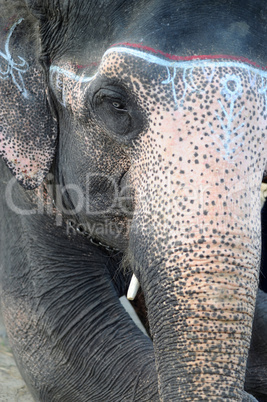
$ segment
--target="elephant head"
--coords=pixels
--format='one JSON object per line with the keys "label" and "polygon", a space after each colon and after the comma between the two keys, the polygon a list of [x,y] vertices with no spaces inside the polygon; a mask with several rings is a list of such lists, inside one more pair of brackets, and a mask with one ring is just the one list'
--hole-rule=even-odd
{"label": "elephant head", "polygon": [[[258,283],[260,256],[260,186],[266,169],[267,87],[266,56],[266,6],[263,1],[213,1],[178,1],[140,0],[131,2],[119,1],[35,1],[17,2],[16,8],[3,2],[1,61],[1,153],[7,165],[28,194],[38,194],[38,187],[50,170],[49,182],[53,189],[60,189],[63,220],[70,215],[74,226],[91,227],[90,236],[94,241],[123,253],[122,264],[131,270],[144,292],[155,356],[159,396],[162,401],[189,400],[242,400]],[[97,231],[94,222],[113,225],[114,230]]]}

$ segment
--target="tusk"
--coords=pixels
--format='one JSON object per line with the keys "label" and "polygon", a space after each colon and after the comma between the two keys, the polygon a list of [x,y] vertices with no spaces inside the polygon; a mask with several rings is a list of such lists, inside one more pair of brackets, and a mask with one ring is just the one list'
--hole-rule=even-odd
{"label": "tusk", "polygon": [[264,204],[267,199],[267,183],[262,183],[261,186],[261,206],[263,207]]}
{"label": "tusk", "polygon": [[133,273],[127,294],[127,299],[130,300],[134,300],[136,296],[140,286],[140,284],[136,276]]}

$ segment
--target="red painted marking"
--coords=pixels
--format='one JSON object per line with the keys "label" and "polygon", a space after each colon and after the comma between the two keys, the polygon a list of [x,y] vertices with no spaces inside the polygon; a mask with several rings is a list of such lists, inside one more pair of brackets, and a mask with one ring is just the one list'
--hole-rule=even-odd
{"label": "red painted marking", "polygon": [[101,63],[99,62],[94,62],[84,65],[77,65],[75,66],[79,69],[82,69],[94,66],[97,66]]}
{"label": "red painted marking", "polygon": [[216,55],[202,55],[186,56],[182,56],[172,55],[168,53],[162,52],[161,50],[157,50],[151,47],[145,46],[142,44],[135,44],[127,42],[120,42],[122,43],[117,43],[112,45],[111,47],[120,46],[130,47],[135,48],[156,54],[158,54],[167,58],[174,61],[183,61],[202,60],[225,59],[238,61],[242,62],[247,63],[263,70],[267,70],[267,66],[261,66],[247,58],[240,56],[226,55],[222,54]]}
{"label": "red painted marking", "polygon": [[4,31],[8,32],[11,27],[14,23],[17,18],[17,16],[15,13],[14,15],[10,17],[7,21],[5,26],[4,27]]}

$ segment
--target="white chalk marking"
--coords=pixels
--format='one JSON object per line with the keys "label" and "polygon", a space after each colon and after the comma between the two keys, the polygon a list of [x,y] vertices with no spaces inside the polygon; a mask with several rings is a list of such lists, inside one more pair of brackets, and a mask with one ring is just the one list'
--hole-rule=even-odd
{"label": "white chalk marking", "polygon": [[[21,57],[17,56],[21,63],[16,63],[13,58],[11,54],[9,49],[10,41],[12,35],[17,26],[25,19],[21,18],[11,28],[6,41],[5,46],[5,53],[0,51],[0,55],[7,63],[7,67],[6,71],[3,71],[0,65],[0,79],[5,80],[11,77],[13,82],[21,93],[24,98],[28,98],[28,92],[25,87],[24,80],[22,74],[27,72],[29,67],[28,63]],[[17,71],[20,82],[15,78],[14,70]]]}

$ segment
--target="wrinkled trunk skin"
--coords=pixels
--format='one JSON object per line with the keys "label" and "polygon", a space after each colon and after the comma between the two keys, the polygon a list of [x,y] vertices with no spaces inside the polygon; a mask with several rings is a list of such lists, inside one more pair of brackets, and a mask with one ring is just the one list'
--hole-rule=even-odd
{"label": "wrinkled trunk skin", "polygon": [[[264,99],[257,91],[256,85],[262,86],[261,78],[255,79],[253,92],[249,79],[249,72],[241,67],[228,67],[222,62],[218,69],[211,70],[205,65],[190,69],[190,86],[187,80],[187,70],[177,70],[174,82],[177,100],[166,84],[166,68],[154,67],[158,75],[154,74],[155,91],[146,92],[148,76],[142,77],[143,101],[148,113],[149,126],[146,133],[136,143],[132,156],[133,162],[127,179],[135,191],[135,212],[130,230],[129,261],[144,290],[155,353],[161,401],[198,401],[203,400],[226,401],[241,401],[243,395],[246,363],[249,349],[257,289],[260,249],[260,186],[265,164],[263,154],[265,146],[265,125]],[[121,56],[118,71],[124,62],[123,74],[131,76],[131,56]],[[157,109],[153,108],[153,98],[157,98]]]}
{"label": "wrinkled trunk skin", "polygon": [[[251,246],[252,239],[248,237],[239,237],[234,240],[223,232],[215,236],[209,231],[197,239],[186,235],[181,245],[175,244],[174,235],[166,234],[165,238],[173,246],[169,249],[161,244],[151,244],[145,255],[153,255],[153,260],[148,258],[139,262],[136,266],[145,294],[149,320],[152,334],[159,380],[159,390],[162,401],[191,400],[242,400],[246,362],[250,343],[251,331],[257,287],[257,272],[259,250],[258,244]],[[228,237],[217,250],[218,238]],[[146,267],[149,271],[148,275],[143,275],[140,266]],[[159,229],[155,227],[153,231],[157,233]],[[161,259],[161,254],[169,257]]]}
{"label": "wrinkled trunk skin", "polygon": [[[241,400],[244,383],[244,375],[251,334],[251,324],[254,308],[254,293],[256,289],[256,275],[251,272],[246,275],[248,280],[246,286],[243,279],[234,285],[233,275],[243,276],[241,271],[246,267],[230,266],[226,268],[220,267],[223,274],[216,272],[210,264],[204,266],[199,263],[192,268],[189,263],[181,275],[179,268],[181,256],[172,256],[177,265],[169,266],[163,265],[161,274],[157,269],[157,280],[161,283],[157,286],[154,280],[154,286],[146,296],[149,307],[149,314],[159,377],[159,392],[163,401],[173,401],[179,398],[186,400],[200,400],[208,398],[212,400]],[[160,294],[154,299],[155,292],[160,290]],[[238,286],[243,290],[238,296]],[[250,288],[249,284],[255,282]],[[171,271],[172,275],[167,274]]]}

